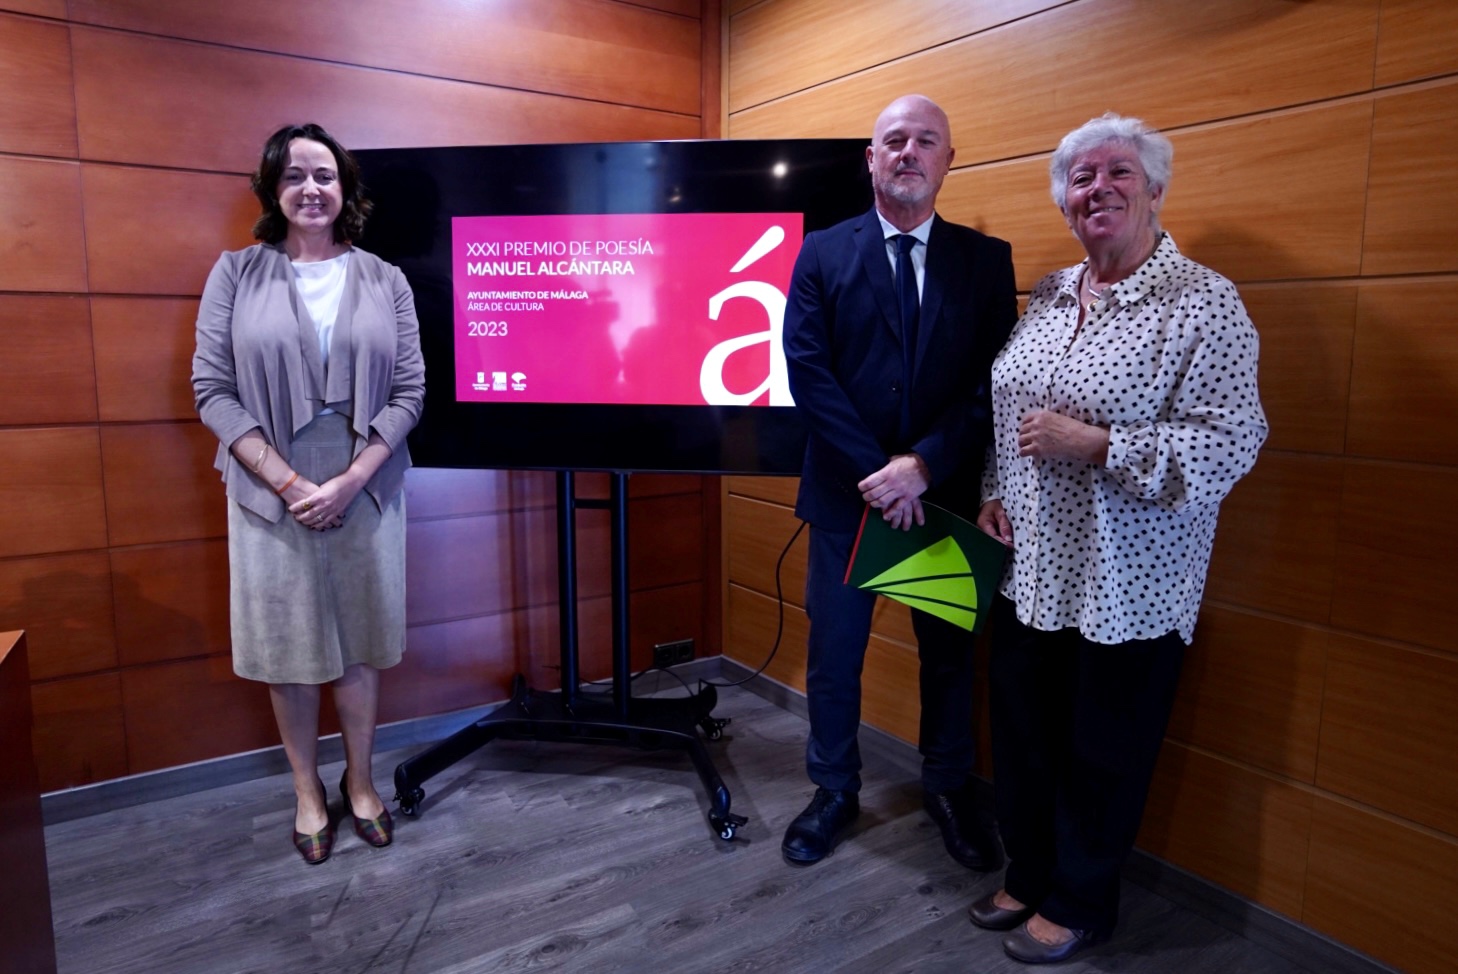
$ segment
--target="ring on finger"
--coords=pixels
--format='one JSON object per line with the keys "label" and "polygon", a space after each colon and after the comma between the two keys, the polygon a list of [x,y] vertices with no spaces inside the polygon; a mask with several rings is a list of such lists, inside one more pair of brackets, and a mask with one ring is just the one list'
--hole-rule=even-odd
{"label": "ring on finger", "polygon": [[311,501],[305,501],[302,506],[302,510],[307,511],[311,510],[313,505]]}

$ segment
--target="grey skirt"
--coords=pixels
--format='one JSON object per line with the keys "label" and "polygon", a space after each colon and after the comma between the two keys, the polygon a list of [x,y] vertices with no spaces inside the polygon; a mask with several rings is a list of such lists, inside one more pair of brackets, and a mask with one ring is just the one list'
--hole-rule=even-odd
{"label": "grey skirt", "polygon": [[[405,646],[405,502],[402,490],[381,509],[368,492],[362,490],[350,504],[342,527],[321,532],[307,529],[287,513],[275,524],[228,500],[232,647],[234,670],[240,677],[271,683],[321,684],[338,679],[347,667],[360,663],[383,669],[399,662]],[[320,484],[346,469],[352,458],[352,437],[348,418],[337,413],[320,416],[299,432],[291,447],[291,464],[300,475]]]}

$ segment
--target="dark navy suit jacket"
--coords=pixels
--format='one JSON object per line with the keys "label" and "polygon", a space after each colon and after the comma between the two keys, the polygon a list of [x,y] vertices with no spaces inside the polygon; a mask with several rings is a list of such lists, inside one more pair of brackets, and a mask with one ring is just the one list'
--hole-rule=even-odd
{"label": "dark navy suit jacket", "polygon": [[[978,511],[983,454],[991,437],[990,366],[1016,321],[1016,289],[1009,243],[935,217],[928,239],[913,388],[903,389],[900,322],[893,276],[880,221],[875,210],[806,237],[795,266],[783,324],[790,390],[810,430],[795,514],[819,529],[856,531],[864,508],[857,483],[886,464],[893,455],[915,452],[927,463],[933,484],[924,498],[970,518]],[[911,395],[910,431],[901,433],[901,397]]]}

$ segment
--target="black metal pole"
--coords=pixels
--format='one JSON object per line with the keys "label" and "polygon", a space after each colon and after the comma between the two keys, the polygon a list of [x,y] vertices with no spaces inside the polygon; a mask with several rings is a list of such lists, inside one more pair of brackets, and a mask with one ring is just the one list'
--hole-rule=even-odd
{"label": "black metal pole", "polygon": [[574,478],[572,470],[557,472],[557,543],[559,586],[559,627],[561,688],[563,704],[569,713],[576,709],[579,682],[578,667],[578,638]]}
{"label": "black metal pole", "polygon": [[629,630],[627,477],[625,472],[615,471],[611,474],[610,501],[612,522],[611,535],[612,642],[614,703],[617,717],[625,722],[628,718],[631,689]]}

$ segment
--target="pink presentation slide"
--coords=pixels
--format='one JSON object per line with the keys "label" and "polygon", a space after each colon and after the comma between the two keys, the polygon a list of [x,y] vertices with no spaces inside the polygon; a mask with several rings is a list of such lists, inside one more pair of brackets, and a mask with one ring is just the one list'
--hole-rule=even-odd
{"label": "pink presentation slide", "polygon": [[781,343],[786,293],[804,230],[800,213],[730,214],[697,213],[486,217],[458,217],[451,220],[457,400],[475,402],[792,406]]}

